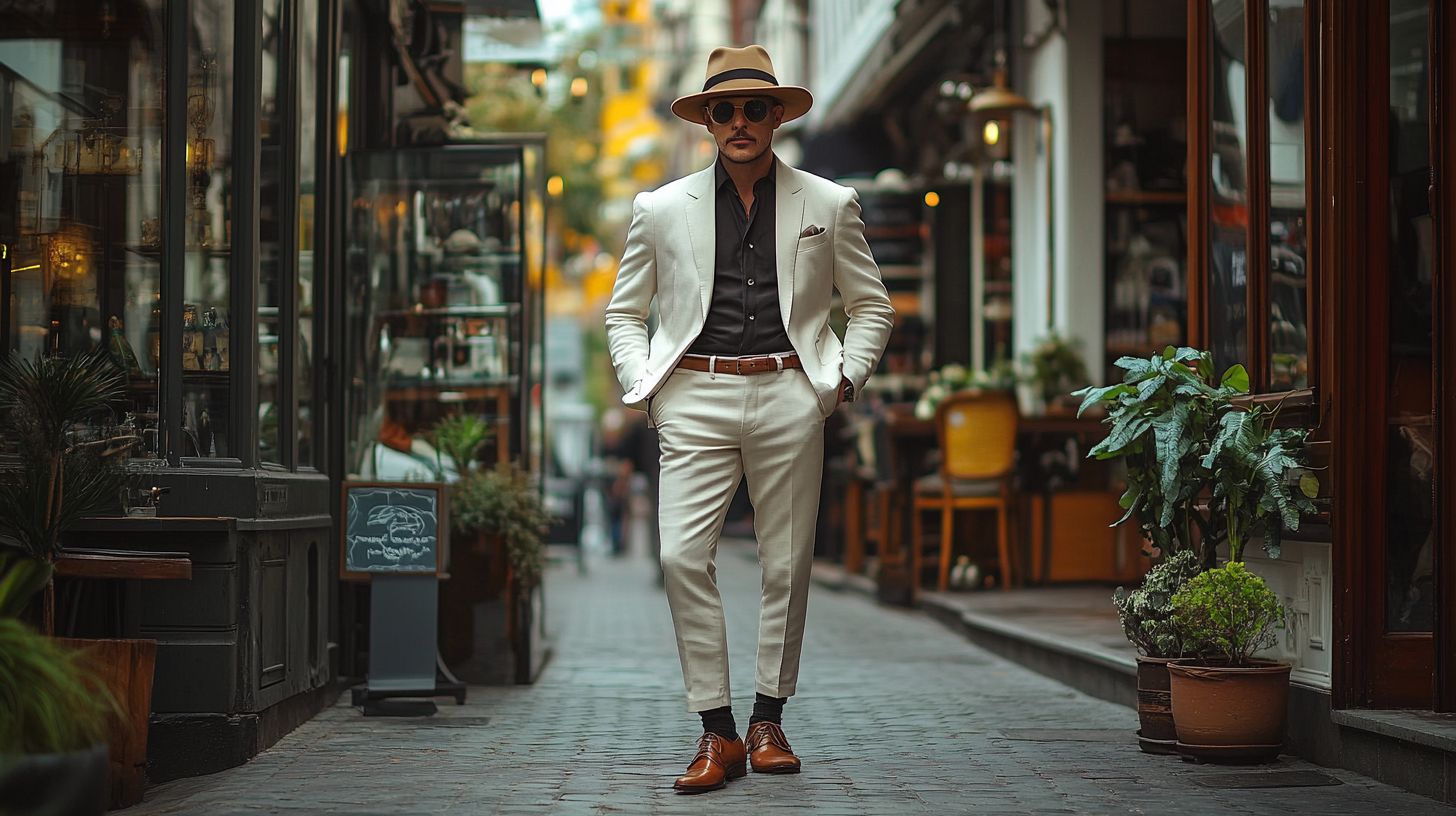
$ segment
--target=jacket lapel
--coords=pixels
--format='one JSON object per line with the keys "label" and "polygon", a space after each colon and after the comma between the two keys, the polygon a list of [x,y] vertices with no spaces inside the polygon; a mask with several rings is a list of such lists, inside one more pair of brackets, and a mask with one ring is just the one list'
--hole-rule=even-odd
{"label": "jacket lapel", "polygon": [[714,166],[710,165],[707,169],[698,173],[687,186],[688,201],[686,208],[687,224],[694,262],[699,279],[702,314],[705,319],[709,309],[714,280],[714,268],[716,247],[714,177]]}
{"label": "jacket lapel", "polygon": [[804,207],[803,188],[796,171],[776,158],[775,232],[776,242],[777,281],[781,314],[786,333],[788,332],[792,311],[796,251],[802,224]]}

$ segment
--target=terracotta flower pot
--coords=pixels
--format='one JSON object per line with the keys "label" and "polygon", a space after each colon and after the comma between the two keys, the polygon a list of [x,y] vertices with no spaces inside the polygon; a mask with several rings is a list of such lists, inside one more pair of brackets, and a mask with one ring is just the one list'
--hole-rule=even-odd
{"label": "terracotta flower pot", "polygon": [[1140,726],[1138,734],[1140,746],[1146,753],[1175,753],[1174,744],[1177,738],[1171,704],[1170,679],[1168,665],[1178,658],[1163,658],[1140,656],[1136,657],[1137,665],[1137,709]]}
{"label": "terracotta flower pot", "polygon": [[1251,667],[1239,668],[1203,664],[1199,661],[1177,661],[1169,664],[1171,702],[1180,751],[1186,746],[1219,749],[1216,753],[1225,760],[1240,759],[1238,749],[1246,749],[1247,759],[1256,761],[1276,755],[1284,737],[1291,665],[1268,661],[1251,661]]}

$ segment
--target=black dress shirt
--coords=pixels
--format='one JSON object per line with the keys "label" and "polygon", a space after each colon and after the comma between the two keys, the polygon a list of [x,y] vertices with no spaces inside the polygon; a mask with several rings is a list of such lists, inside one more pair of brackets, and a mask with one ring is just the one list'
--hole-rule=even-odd
{"label": "black dress shirt", "polygon": [[720,159],[715,166],[716,191],[715,196],[716,243],[714,281],[709,310],[702,330],[687,352],[698,355],[743,356],[793,352],[793,347],[786,335],[779,304],[776,263],[775,202],[776,165],[772,165],[768,174],[754,183],[754,200],[749,212],[745,212],[735,184],[728,175]]}

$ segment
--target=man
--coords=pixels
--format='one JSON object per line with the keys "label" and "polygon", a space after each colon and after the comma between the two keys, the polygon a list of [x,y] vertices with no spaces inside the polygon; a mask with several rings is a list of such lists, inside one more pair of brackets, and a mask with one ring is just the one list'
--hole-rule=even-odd
{"label": "man", "polygon": [[[813,100],[806,88],[778,85],[767,52],[760,46],[712,51],[703,92],[676,100],[671,109],[680,118],[707,126],[720,151],[713,167],[638,196],[606,319],[610,352],[629,407],[646,410],[659,432],[661,455],[659,507],[660,556],[684,677],[689,711],[701,714],[704,730],[695,759],[674,787],[685,794],[713,790],[746,773],[749,758],[756,773],[796,773],[801,766],[781,728],[782,707],[796,689],[822,469],[824,420],[840,401],[852,400],[876,366],[891,331],[893,310],[864,236],[854,191],[784,165],[770,149],[774,129],[808,112]],[[731,712],[727,644],[714,560],[728,504],[745,475],[752,500],[762,577],[756,701],[744,745]],[[849,320],[842,343],[829,326],[831,295],[838,288]],[[650,339],[646,323],[655,297],[660,325]]]}

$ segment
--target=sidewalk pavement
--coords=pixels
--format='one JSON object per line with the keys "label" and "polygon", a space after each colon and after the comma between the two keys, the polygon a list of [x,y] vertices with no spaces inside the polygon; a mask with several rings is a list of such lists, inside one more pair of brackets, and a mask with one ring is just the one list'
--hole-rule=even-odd
{"label": "sidewalk pavement", "polygon": [[[158,785],[127,816],[170,813],[509,814],[937,814],[1429,814],[1454,812],[1435,802],[1350,773],[1294,760],[1254,769],[1199,766],[1140,753],[1134,742],[1135,714],[1128,708],[1089,697],[979,649],[919,612],[877,606],[861,594],[813,588],[799,693],[785,708],[785,730],[806,765],[800,776],[750,776],[700,797],[676,795],[670,785],[692,756],[699,723],[683,710],[681,676],[668,612],[650,561],[631,558],[591,563],[587,576],[559,568],[547,576],[548,625],[555,635],[555,658],[534,687],[473,687],[467,706],[443,705],[435,718],[364,718],[343,699],[246,765],[219,774]],[[743,544],[725,544],[717,572],[727,611],[740,731],[751,708],[758,572]],[[1254,787],[1291,783],[1335,783],[1309,787]]]}

